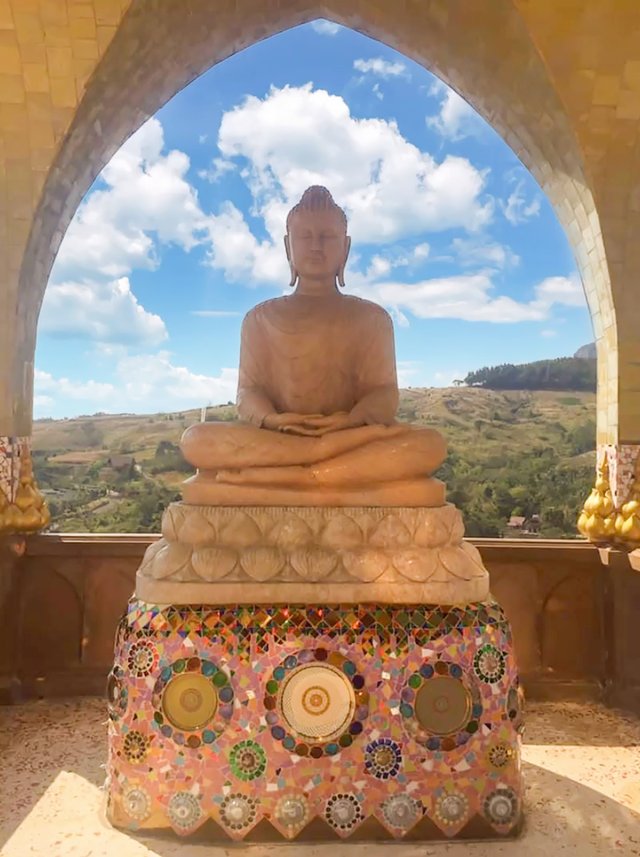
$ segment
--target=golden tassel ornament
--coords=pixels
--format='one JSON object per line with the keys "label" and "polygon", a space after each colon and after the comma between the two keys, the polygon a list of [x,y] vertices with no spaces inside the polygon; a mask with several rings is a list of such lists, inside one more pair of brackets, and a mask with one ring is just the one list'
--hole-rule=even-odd
{"label": "golden tassel ornament", "polygon": [[633,550],[640,547],[640,451],[636,458],[633,481],[630,490],[629,499],[621,506],[615,520],[615,531],[616,541],[629,550]]}
{"label": "golden tassel ornament", "polygon": [[35,482],[30,451],[23,445],[21,459],[21,469],[19,482],[13,502],[9,504],[3,494],[0,498],[0,532],[19,533],[34,533],[46,527],[50,522],[50,513],[46,503]]}
{"label": "golden tassel ornament", "polygon": [[615,536],[615,510],[610,487],[608,457],[606,451],[601,464],[597,471],[596,483],[585,503],[577,523],[578,531],[591,542],[600,545],[610,544]]}

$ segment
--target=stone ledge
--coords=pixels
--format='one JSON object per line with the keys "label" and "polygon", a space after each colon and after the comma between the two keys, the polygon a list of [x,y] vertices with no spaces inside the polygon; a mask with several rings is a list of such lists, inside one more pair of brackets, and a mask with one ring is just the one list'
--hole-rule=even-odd
{"label": "stone ledge", "polygon": [[462,588],[459,581],[419,583],[359,582],[316,583],[274,581],[268,583],[244,582],[226,582],[215,584],[191,581],[152,580],[138,575],[136,582],[136,598],[164,605],[211,604],[221,605],[243,603],[268,604],[288,604],[296,602],[323,605],[348,603],[359,604],[367,603],[388,604],[426,603],[446,605],[456,605],[485,600],[492,597],[488,590],[488,584],[482,576],[470,582],[465,580]]}

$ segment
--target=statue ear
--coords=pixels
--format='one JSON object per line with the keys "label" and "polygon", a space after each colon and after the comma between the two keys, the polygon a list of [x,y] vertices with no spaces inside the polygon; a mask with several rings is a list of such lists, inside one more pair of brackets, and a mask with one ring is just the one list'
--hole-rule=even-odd
{"label": "statue ear", "polygon": [[337,275],[338,283],[341,289],[345,287],[345,280],[344,276],[346,265],[351,247],[351,240],[350,236],[346,236],[346,248],[344,260],[338,271]]}
{"label": "statue ear", "polygon": [[288,260],[291,273],[291,277],[289,285],[292,289],[296,285],[298,278],[298,274],[294,266],[291,256],[289,237],[288,235],[284,235],[284,242],[287,259]]}

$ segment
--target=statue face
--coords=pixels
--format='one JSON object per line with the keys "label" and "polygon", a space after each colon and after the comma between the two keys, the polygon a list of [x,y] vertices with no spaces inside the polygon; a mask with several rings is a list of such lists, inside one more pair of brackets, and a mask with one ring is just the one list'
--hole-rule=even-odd
{"label": "statue face", "polygon": [[307,211],[297,211],[291,221],[289,234],[285,241],[289,257],[300,277],[310,280],[333,278],[345,263],[349,245],[342,218],[331,210]]}

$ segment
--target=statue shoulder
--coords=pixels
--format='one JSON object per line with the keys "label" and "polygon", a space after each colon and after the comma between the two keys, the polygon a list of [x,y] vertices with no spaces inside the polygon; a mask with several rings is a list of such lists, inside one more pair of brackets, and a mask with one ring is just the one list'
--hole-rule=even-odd
{"label": "statue shoulder", "polygon": [[354,316],[358,316],[368,323],[387,324],[392,325],[392,320],[390,315],[380,304],[352,295],[345,295],[344,298],[349,304]]}
{"label": "statue shoulder", "polygon": [[245,314],[243,321],[243,325],[249,325],[251,326],[258,325],[263,321],[268,320],[275,315],[278,315],[282,308],[282,304],[283,298],[273,298],[264,301],[256,305]]}

